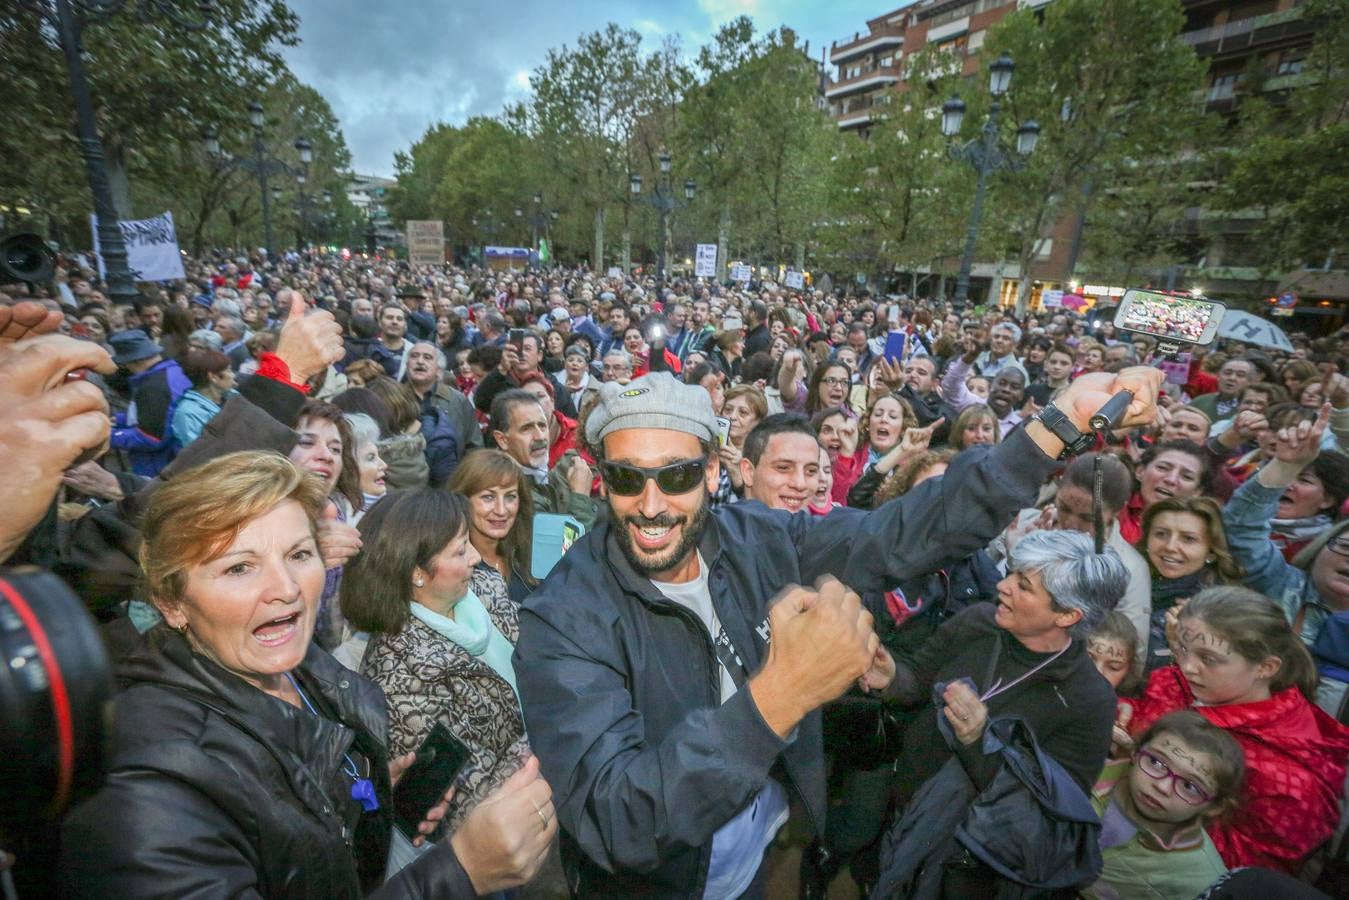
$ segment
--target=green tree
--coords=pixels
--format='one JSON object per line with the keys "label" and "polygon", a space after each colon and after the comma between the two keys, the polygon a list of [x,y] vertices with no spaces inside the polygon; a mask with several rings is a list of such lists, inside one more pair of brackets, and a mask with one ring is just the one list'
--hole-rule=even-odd
{"label": "green tree", "polygon": [[750,19],[741,17],[726,24],[698,54],[696,68],[702,80],[689,88],[681,105],[678,141],[704,196],[717,213],[718,277],[723,278],[732,242],[743,256],[762,255],[765,262],[802,264],[809,239],[820,222],[827,198],[831,157],[839,146],[837,128],[818,107],[818,70],[787,27],[757,37]]}
{"label": "green tree", "polygon": [[[85,29],[83,45],[115,199],[122,215],[134,215],[132,183],[143,178],[170,183],[191,157],[184,148],[199,145],[201,127],[239,113],[245,99],[260,95],[275,73],[285,71],[280,48],[296,44],[298,19],[280,0],[217,0],[202,31],[190,31],[155,16],[141,17],[134,8]],[[6,4],[0,12],[0,58],[3,62],[11,122],[23,124],[0,132],[0,204],[25,207],[59,224],[59,231],[87,234],[88,186],[73,127],[74,113],[60,47],[32,9],[20,4]]]}
{"label": "green tree", "polygon": [[965,222],[951,211],[965,208],[972,188],[964,172],[948,163],[938,115],[933,114],[954,89],[956,78],[945,52],[927,47],[908,58],[907,88],[887,93],[885,103],[875,111],[867,139],[844,139],[832,168],[833,226],[820,230],[825,252],[845,270],[910,271],[910,290],[917,290],[917,272],[925,268],[932,272],[941,260],[959,255]]}
{"label": "green tree", "polygon": [[444,123],[436,123],[428,128],[421,138],[406,152],[395,152],[395,175],[397,184],[390,192],[387,205],[391,218],[396,221],[434,219],[433,197],[446,173],[447,161],[460,139],[461,128]]}
{"label": "green tree", "polygon": [[[1017,64],[1011,92],[1004,100],[1003,124],[1008,134],[1027,119],[1036,119],[1042,130],[1039,146],[1022,172],[994,179],[994,221],[1002,220],[1009,229],[992,237],[1010,236],[1020,273],[1017,310],[1025,311],[1031,286],[1030,267],[1051,227],[1066,213],[1079,207],[1085,184],[1110,184],[1121,169],[1142,160],[1166,159],[1183,151],[1203,128],[1202,111],[1196,97],[1205,71],[1190,46],[1180,39],[1184,13],[1174,0],[1058,0],[1039,11],[1019,9],[991,29],[983,50],[984,67],[1003,52],[1009,53]],[[978,127],[978,121],[967,121],[967,133]]]}
{"label": "green tree", "polygon": [[527,128],[541,155],[566,188],[565,194],[590,216],[593,227],[592,266],[603,269],[606,224],[610,204],[623,198],[627,182],[627,145],[641,109],[633,85],[637,83],[642,66],[639,33],[610,23],[605,30],[582,35],[574,48],[565,46],[548,51],[545,63],[535,69],[530,78],[533,95],[527,107]]}
{"label": "green tree", "polygon": [[1349,110],[1349,0],[1310,0],[1300,8],[1301,15],[1317,24],[1315,38],[1298,74],[1256,73],[1240,109],[1241,124],[1222,157],[1228,172],[1212,201],[1214,207],[1231,212],[1255,212],[1258,221],[1251,239],[1262,268],[1267,272],[1303,267],[1313,269],[1343,267],[1349,246]]}
{"label": "green tree", "polygon": [[706,205],[714,204],[717,216],[717,280],[725,280],[730,238],[734,219],[735,187],[749,163],[749,153],[752,136],[747,133],[743,117],[757,86],[751,74],[751,62],[763,52],[749,16],[740,16],[722,26],[709,44],[700,48],[696,61],[697,70],[702,76],[686,92],[676,140],[682,158],[688,158]]}

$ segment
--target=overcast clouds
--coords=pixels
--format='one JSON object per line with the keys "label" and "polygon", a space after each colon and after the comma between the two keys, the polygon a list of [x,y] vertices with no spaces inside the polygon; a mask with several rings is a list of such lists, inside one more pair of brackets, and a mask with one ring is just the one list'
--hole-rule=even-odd
{"label": "overcast clouds", "polygon": [[542,62],[548,48],[574,43],[577,36],[613,21],[657,41],[666,34],[677,34],[690,55],[723,23],[744,12],[752,16],[761,32],[786,23],[810,42],[812,55],[818,58],[821,45],[865,28],[865,20],[901,5],[850,0],[825,4],[796,0],[686,0],[672,4],[638,0],[570,0],[503,2],[419,0],[372,4],[365,0],[288,0],[300,18],[301,46],[287,50],[288,61],[298,77],[324,94],[340,118],[356,172],[392,175],[394,151],[407,148],[435,121],[459,123],[474,115],[498,113],[506,102],[523,98],[528,92],[527,74]]}

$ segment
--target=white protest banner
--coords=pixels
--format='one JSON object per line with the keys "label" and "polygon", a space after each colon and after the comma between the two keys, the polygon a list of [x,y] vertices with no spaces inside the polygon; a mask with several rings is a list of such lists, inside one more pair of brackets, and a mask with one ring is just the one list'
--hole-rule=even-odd
{"label": "white protest banner", "polygon": [[[171,212],[166,212],[161,215],[150,219],[119,222],[127,253],[128,265],[137,281],[161,281],[186,278]],[[105,278],[105,268],[99,241],[97,216],[91,213],[90,220],[93,236],[93,248],[98,260],[99,277]]]}
{"label": "white protest banner", "polygon": [[695,269],[695,277],[716,277],[717,244],[698,244],[696,248]]}
{"label": "white protest banner", "polygon": [[413,266],[430,265],[441,265],[445,262],[444,245],[444,225],[442,220],[407,220],[407,242],[410,262]]}
{"label": "white protest banner", "polygon": [[746,264],[738,264],[731,267],[731,280],[748,283],[751,279],[751,267]]}
{"label": "white protest banner", "polygon": [[615,266],[611,266],[608,270],[607,277],[612,278],[619,278],[623,277],[623,271],[621,267]]}
{"label": "white protest banner", "polygon": [[1047,290],[1042,293],[1041,302],[1043,307],[1048,308],[1061,308],[1063,304],[1064,291],[1060,290]]}
{"label": "white protest banner", "polygon": [[802,272],[794,271],[789,271],[785,273],[784,282],[787,288],[804,289],[804,277]]}

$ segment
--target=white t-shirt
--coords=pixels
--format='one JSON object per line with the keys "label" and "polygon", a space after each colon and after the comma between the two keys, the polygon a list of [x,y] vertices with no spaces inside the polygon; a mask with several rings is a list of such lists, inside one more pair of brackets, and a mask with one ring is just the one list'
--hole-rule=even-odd
{"label": "white t-shirt", "polygon": [[[705,900],[729,900],[743,894],[752,882],[762,860],[765,849],[788,818],[788,804],[785,789],[775,779],[769,778],[764,787],[747,805],[715,832],[704,895]],[[668,599],[690,610],[703,622],[715,643],[721,628],[708,588],[707,566],[700,552],[698,558],[698,576],[682,584],[652,581],[653,585]],[[737,686],[729,671],[719,661],[721,703],[725,702],[737,693]]]}

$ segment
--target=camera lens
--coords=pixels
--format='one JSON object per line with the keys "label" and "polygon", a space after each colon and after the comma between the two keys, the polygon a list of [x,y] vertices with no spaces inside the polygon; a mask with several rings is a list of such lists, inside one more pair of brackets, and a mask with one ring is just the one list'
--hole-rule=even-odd
{"label": "camera lens", "polygon": [[54,821],[70,804],[97,789],[105,774],[104,743],[108,705],[114,692],[109,661],[94,622],[72,590],[54,575],[37,568],[0,569],[0,722],[0,783],[6,786],[6,801],[0,805],[0,834],[15,835],[37,825]]}

